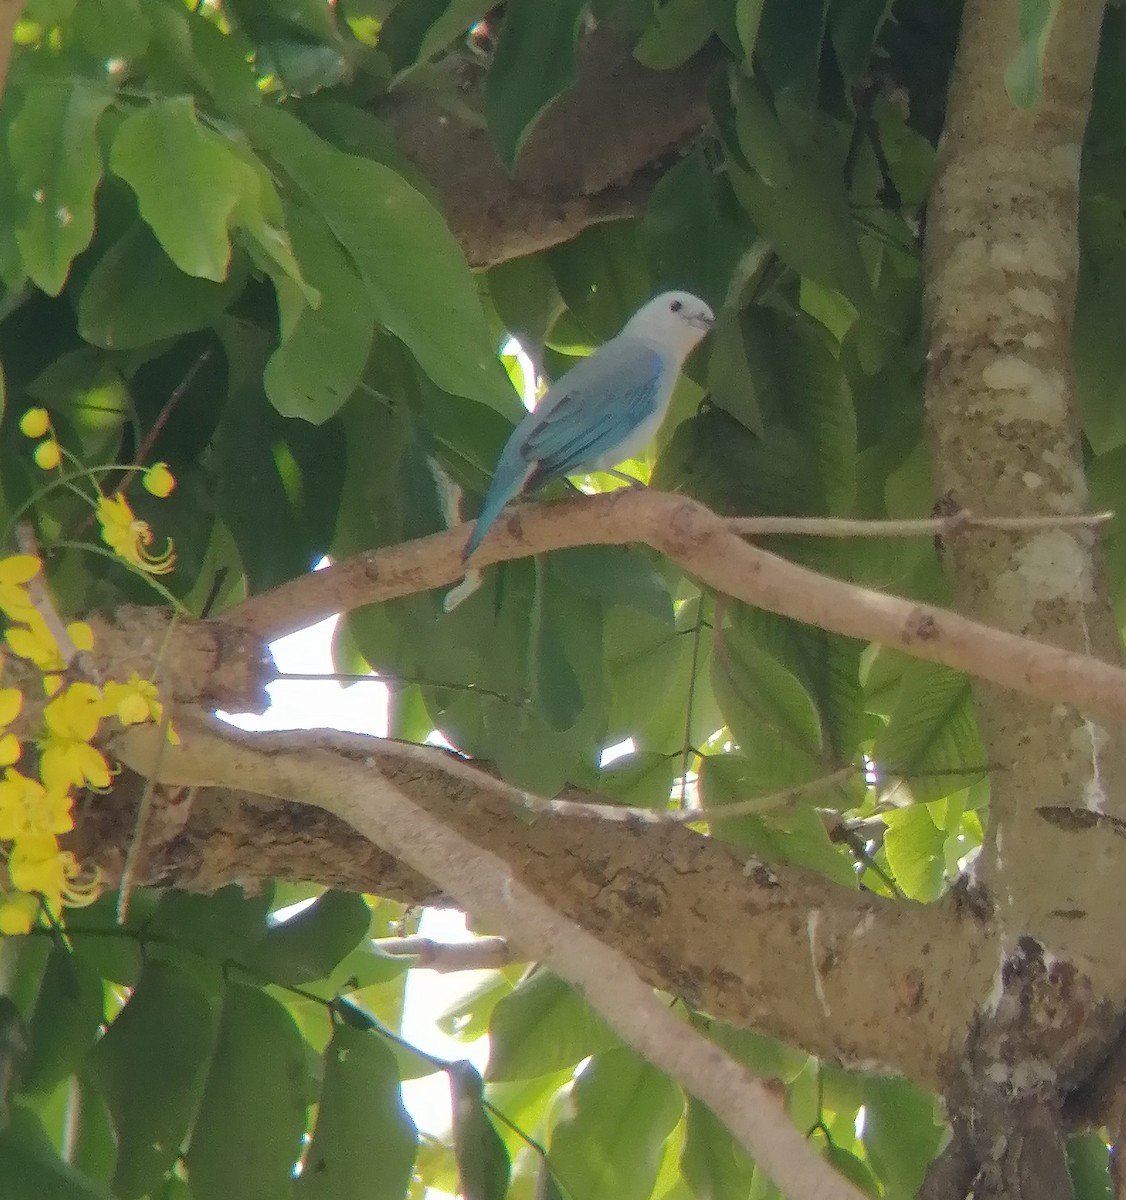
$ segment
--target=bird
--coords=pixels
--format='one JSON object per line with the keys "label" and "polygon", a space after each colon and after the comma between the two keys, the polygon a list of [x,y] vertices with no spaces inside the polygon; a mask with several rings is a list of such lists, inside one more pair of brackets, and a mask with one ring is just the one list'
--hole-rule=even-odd
{"label": "bird", "polygon": [[677,377],[688,355],[714,324],[714,313],[704,301],[685,291],[669,291],[656,296],[636,312],[621,332],[554,382],[534,409],[515,428],[500,455],[475,526],[461,558],[468,563],[505,505],[521,492],[534,492],[552,480],[597,470],[607,471],[640,452],[650,441],[663,421]]}

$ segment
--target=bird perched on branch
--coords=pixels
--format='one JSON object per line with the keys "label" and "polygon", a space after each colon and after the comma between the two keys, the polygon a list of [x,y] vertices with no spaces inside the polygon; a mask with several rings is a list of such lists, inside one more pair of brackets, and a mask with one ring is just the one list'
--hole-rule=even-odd
{"label": "bird perched on branch", "polygon": [[501,453],[479,517],[463,553],[463,561],[470,560],[504,506],[522,491],[535,491],[552,480],[575,474],[607,469],[637,454],[652,439],[664,417],[677,377],[687,356],[715,322],[712,311],[706,303],[687,292],[663,292],[640,309],[619,334],[559,378],[513,432]]}

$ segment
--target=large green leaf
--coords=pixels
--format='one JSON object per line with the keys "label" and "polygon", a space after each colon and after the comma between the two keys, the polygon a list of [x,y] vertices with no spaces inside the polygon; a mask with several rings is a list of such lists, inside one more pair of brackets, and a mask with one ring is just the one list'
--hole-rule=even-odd
{"label": "large green leaf", "polygon": [[110,153],[110,166],[136,193],[140,212],[174,263],[186,274],[220,282],[226,278],[231,253],[229,231],[237,205],[256,185],[252,171],[223,136],[205,127],[198,119],[193,101],[186,97],[171,97],[155,101],[131,114],[119,127]]}
{"label": "large green leaf", "polygon": [[838,133],[826,118],[803,139],[791,139],[786,157],[789,163],[788,178],[772,184],[755,171],[746,169],[729,154],[728,172],[735,194],[761,234],[770,241],[778,255],[793,269],[836,290],[862,312],[872,307],[871,285],[861,256],[843,179]]}
{"label": "large green leaf", "polygon": [[438,211],[396,172],[379,163],[338,152],[286,112],[263,109],[252,132],[323,219],[357,266],[381,324],[406,343],[425,372],[443,389],[509,411],[513,392],[494,354],[476,285],[458,246]]}
{"label": "large green leaf", "polygon": [[730,1132],[708,1108],[695,1098],[688,1098],[685,1144],[681,1159],[681,1172],[691,1188],[694,1200],[745,1200],[749,1192],[754,1166],[744,1150],[735,1142]]}
{"label": "large green leaf", "polygon": [[32,1113],[24,1109],[17,1109],[12,1125],[0,1132],[0,1177],[3,1181],[4,1200],[116,1200],[110,1193],[58,1158]]}
{"label": "large green leaf", "polygon": [[404,0],[394,6],[379,30],[378,49],[388,57],[393,71],[400,74],[425,61],[475,24],[491,7],[489,0]]}
{"label": "large green leaf", "polygon": [[513,991],[496,1004],[489,1024],[490,1056],[486,1074],[490,1082],[523,1079],[547,1074],[578,1064],[583,1058],[619,1044],[617,1036],[574,990],[550,972],[540,970],[529,976]]}
{"label": "large green leaf", "polygon": [[683,1114],[684,1098],[676,1084],[627,1048],[606,1050],[594,1056],[580,1074],[570,1094],[570,1113],[555,1126],[549,1147],[552,1164],[573,1195],[589,1200],[649,1200],[663,1155],[665,1141]]}
{"label": "large green leaf", "polygon": [[504,19],[486,84],[485,110],[489,128],[502,160],[510,171],[514,170],[520,150],[534,123],[555,97],[575,82],[575,46],[581,17],[586,6],[584,0],[510,0],[505,9]]}
{"label": "large green leaf", "polygon": [[[265,365],[264,384],[267,396],[281,415],[301,417],[318,425],[332,416],[344,405],[360,382],[371,346],[374,310],[361,278],[320,216],[295,205],[288,210],[290,236],[306,276],[321,294],[317,306],[303,304],[292,328],[282,331],[282,343]],[[280,296],[285,280],[276,280]]]}
{"label": "large green leaf", "polygon": [[714,659],[713,681],[729,726],[745,752],[785,754],[796,762],[807,761],[812,766],[820,762],[822,750],[822,731],[819,716],[808,693],[796,676],[773,655],[762,647],[753,629],[741,624],[731,624],[725,628]]}
{"label": "large green leaf", "polygon": [[339,1023],[326,1053],[316,1126],[295,1191],[300,1200],[400,1200],[406,1194],[417,1149],[417,1130],[402,1102],[399,1075],[394,1056],[375,1033],[360,1031]]}
{"label": "large green leaf", "polygon": [[122,1200],[133,1200],[153,1192],[180,1152],[201,1095],[216,1034],[218,1013],[214,998],[187,972],[167,962],[149,960],[129,1000],[92,1052],[89,1068],[93,1079],[100,1085],[113,1118],[118,1140],[118,1160],[113,1183],[114,1194]]}
{"label": "large green leaf", "polygon": [[361,895],[331,888],[318,897],[314,902],[286,920],[272,925],[244,962],[252,971],[272,981],[287,985],[304,985],[329,976],[342,959],[364,939],[371,921],[371,912]]}
{"label": "large green leaf", "polygon": [[209,325],[236,297],[245,276],[235,271],[222,283],[186,274],[171,261],[150,229],[139,221],[102,256],[82,288],[78,308],[79,331],[86,340],[98,346],[120,350],[136,348]]}
{"label": "large green leaf", "polygon": [[228,982],[215,1051],[193,1128],[186,1160],[193,1193],[214,1200],[273,1200],[287,1188],[301,1151],[309,1089],[305,1046],[291,1017],[274,998],[255,988]]}
{"label": "large green leaf", "polygon": [[985,752],[978,732],[970,682],[964,675],[942,666],[910,660],[904,668],[902,690],[886,727],[877,736],[871,754],[880,772],[904,778],[915,800],[935,800],[967,786],[984,774]]}
{"label": "large green leaf", "polygon": [[870,1165],[885,1189],[895,1195],[916,1196],[930,1163],[942,1144],[943,1126],[935,1120],[935,1102],[907,1080],[868,1076],[863,1082],[865,1121],[862,1137]]}
{"label": "large green leaf", "polygon": [[22,1071],[23,1089],[28,1092],[48,1092],[67,1076],[77,1071],[84,1057],[97,1040],[103,1018],[102,982],[90,966],[70,953],[59,944],[52,948],[30,1024],[30,1040],[27,1059]]}
{"label": "large green leaf", "polygon": [[102,175],[102,158],[97,139],[98,122],[112,97],[78,76],[67,80],[45,80],[29,89],[7,132],[17,207],[14,225],[15,238],[28,274],[47,294],[57,294],[65,283],[72,259],[89,244],[94,228],[94,196]]}

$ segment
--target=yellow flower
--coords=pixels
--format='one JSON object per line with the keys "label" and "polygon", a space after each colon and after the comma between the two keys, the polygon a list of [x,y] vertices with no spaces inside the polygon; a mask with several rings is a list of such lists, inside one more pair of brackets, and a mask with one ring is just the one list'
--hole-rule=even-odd
{"label": "yellow flower", "polygon": [[8,766],[18,761],[22,752],[21,744],[18,738],[10,732],[0,735],[0,766]]}
{"label": "yellow flower", "polygon": [[34,925],[40,909],[40,903],[37,897],[21,892],[14,892],[4,895],[0,901],[0,935],[19,935],[29,933]]}
{"label": "yellow flower", "polygon": [[111,680],[105,684],[103,690],[106,715],[113,715],[124,725],[138,724],[150,721],[159,722],[162,716],[162,708],[156,687],[151,681],[141,679],[138,673],[134,672],[126,684]]}
{"label": "yellow flower", "polygon": [[22,433],[29,438],[36,439],[43,437],[50,427],[50,418],[46,409],[39,407],[26,410],[20,420],[19,427]]}
{"label": "yellow flower", "polygon": [[77,650],[81,652],[88,652],[93,649],[94,641],[92,628],[86,622],[76,621],[68,624],[66,628],[69,637]]}
{"label": "yellow flower", "polygon": [[[0,689],[0,729],[10,725],[18,715],[22,706],[23,696],[18,688]],[[21,746],[17,736],[9,731],[0,733],[0,766],[8,766],[16,762],[21,755]]]}
{"label": "yellow flower", "polygon": [[45,706],[43,715],[49,734],[88,742],[95,736],[103,713],[103,702],[101,690],[93,684],[79,681],[71,684],[59,695]]}
{"label": "yellow flower", "polygon": [[87,883],[79,883],[80,868],[74,854],[60,850],[55,836],[36,834],[16,841],[8,862],[8,871],[13,886],[21,891],[41,894],[51,912],[58,914],[64,901],[71,906],[79,906],[91,903],[96,899],[99,888],[97,876]]}
{"label": "yellow flower", "polygon": [[100,790],[109,788],[111,777],[109,767],[103,755],[87,742],[69,738],[49,737],[41,744],[40,775],[44,784],[50,791],[64,791],[72,787],[90,787]]}
{"label": "yellow flower", "polygon": [[33,453],[33,459],[39,468],[46,471],[55,469],[60,465],[61,455],[58,443],[53,439],[48,439],[39,443]]}
{"label": "yellow flower", "polygon": [[19,621],[25,620],[27,612],[34,611],[25,586],[39,571],[40,561],[32,555],[15,555],[0,559],[0,610],[13,619]]}
{"label": "yellow flower", "polygon": [[142,476],[142,483],[145,489],[155,496],[165,498],[171,493],[175,486],[175,478],[166,462],[158,462],[149,467]]}
{"label": "yellow flower", "polygon": [[97,505],[97,514],[102,530],[103,541],[119,556],[143,570],[153,574],[165,574],[173,570],[175,563],[175,556],[169,540],[164,551],[157,555],[150,554],[146,548],[151,544],[153,535],[148,523],[136,518],[125,497],[118,495],[111,498],[101,497]]}
{"label": "yellow flower", "polygon": [[48,790],[39,781],[31,779],[8,767],[0,784],[0,840],[15,840],[35,834],[56,834],[68,832],[74,828],[71,799],[65,789]]}
{"label": "yellow flower", "polygon": [[31,609],[20,618],[26,624],[9,627],[5,632],[5,640],[15,654],[32,662],[42,671],[62,671],[66,666],[61,650],[45,620],[38,611]]}

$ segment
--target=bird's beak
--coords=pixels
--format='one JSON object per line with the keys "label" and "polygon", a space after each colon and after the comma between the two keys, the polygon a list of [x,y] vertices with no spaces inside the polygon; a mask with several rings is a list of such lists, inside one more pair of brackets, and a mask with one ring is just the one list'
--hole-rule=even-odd
{"label": "bird's beak", "polygon": [[715,317],[700,313],[692,317],[692,323],[706,332],[711,330],[715,324]]}

